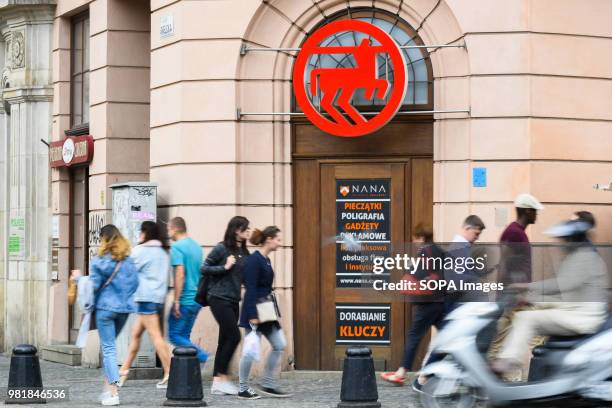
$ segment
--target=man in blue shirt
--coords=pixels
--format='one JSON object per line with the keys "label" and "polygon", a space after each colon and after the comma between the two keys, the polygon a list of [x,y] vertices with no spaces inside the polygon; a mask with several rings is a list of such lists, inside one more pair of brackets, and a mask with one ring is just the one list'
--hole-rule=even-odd
{"label": "man in blue shirt", "polygon": [[174,301],[171,313],[169,317],[169,324],[168,333],[170,342],[176,346],[193,346],[197,351],[198,358],[202,364],[207,360],[208,354],[198,346],[192,343],[190,339],[191,332],[201,306],[195,302],[195,298],[200,277],[200,270],[203,259],[203,251],[197,242],[188,236],[185,220],[180,217],[174,217],[168,224],[169,235],[174,242],[171,248],[171,263],[174,270]]}

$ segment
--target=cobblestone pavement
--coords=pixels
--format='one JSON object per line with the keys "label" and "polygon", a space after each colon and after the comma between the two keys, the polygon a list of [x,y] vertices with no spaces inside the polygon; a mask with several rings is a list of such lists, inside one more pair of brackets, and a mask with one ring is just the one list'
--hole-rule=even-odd
{"label": "cobblestone pavement", "polygon": [[[205,381],[203,386],[205,399],[210,407],[238,407],[269,408],[276,407],[291,408],[295,407],[316,408],[336,407],[340,393],[340,377],[335,375],[303,375],[297,373],[293,375],[287,375],[281,382],[282,388],[295,394],[291,399],[277,399],[265,398],[255,401],[245,401],[229,396],[214,396],[210,394],[210,381]],[[48,407],[101,407],[97,399],[102,387],[102,374],[100,370],[69,366],[40,360],[44,387],[69,387],[69,401],[48,401]],[[165,390],[159,390],[154,387],[157,380],[130,380],[120,391],[121,406],[130,407],[160,407],[165,399]],[[414,392],[408,387],[397,387],[378,383],[379,400],[383,407],[421,407]],[[7,387],[10,360],[7,356],[0,356],[0,387]],[[42,405],[31,405],[38,408]]]}

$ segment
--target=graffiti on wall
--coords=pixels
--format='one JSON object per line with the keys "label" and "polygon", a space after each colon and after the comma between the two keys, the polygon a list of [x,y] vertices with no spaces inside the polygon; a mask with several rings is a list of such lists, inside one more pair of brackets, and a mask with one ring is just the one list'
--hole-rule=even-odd
{"label": "graffiti on wall", "polygon": [[89,217],[88,226],[88,234],[89,260],[91,260],[96,254],[100,244],[100,233],[103,226],[106,225],[106,213],[102,212],[97,212],[93,213],[90,213]]}

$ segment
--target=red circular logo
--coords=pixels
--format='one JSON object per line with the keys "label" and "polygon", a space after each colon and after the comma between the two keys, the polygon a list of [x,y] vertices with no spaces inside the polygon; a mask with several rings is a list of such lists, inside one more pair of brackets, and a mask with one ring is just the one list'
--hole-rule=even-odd
{"label": "red circular logo", "polygon": [[[336,136],[347,137],[362,136],[373,132],[384,126],[397,112],[402,104],[406,90],[406,67],[404,57],[399,47],[389,34],[372,24],[362,21],[349,19],[330,23],[315,31],[305,42],[296,59],[293,76],[293,83],[296,100],[301,109],[313,124],[323,131]],[[309,74],[310,86],[306,89],[305,76],[309,58],[316,54],[352,54],[356,63],[356,67],[324,68],[313,68]],[[385,99],[389,95],[387,103],[380,112],[368,120],[350,103],[354,93],[357,89],[363,89],[365,98]],[[359,32],[368,36],[355,46],[319,46],[323,41],[335,34],[346,31]],[[385,78],[379,78],[377,56],[380,52],[388,54],[394,70],[393,88]],[[320,113],[313,105],[309,97],[317,95],[320,91]],[[375,40],[381,45],[373,45],[371,39]]]}

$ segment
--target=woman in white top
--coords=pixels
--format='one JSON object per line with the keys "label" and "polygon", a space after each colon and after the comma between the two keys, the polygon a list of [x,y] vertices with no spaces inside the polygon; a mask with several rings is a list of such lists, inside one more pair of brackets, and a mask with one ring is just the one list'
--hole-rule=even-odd
{"label": "woman in white top", "polygon": [[157,384],[157,388],[166,388],[170,369],[170,354],[169,347],[164,339],[160,324],[160,317],[163,313],[165,299],[168,285],[169,257],[162,232],[166,230],[158,226],[155,222],[146,221],[141,224],[140,244],[134,248],[131,254],[138,271],[139,285],[134,297],[137,307],[137,314],[136,321],[133,327],[129,350],[125,360],[120,370],[120,377],[119,386],[123,385],[127,379],[130,367],[139,349],[141,338],[145,330],[149,333],[163,367],[164,373],[163,379]]}

